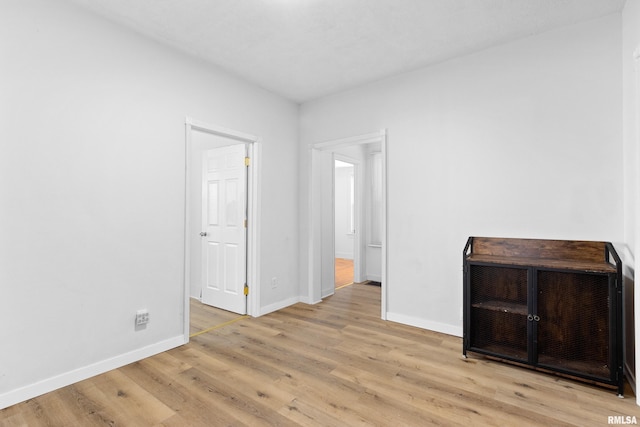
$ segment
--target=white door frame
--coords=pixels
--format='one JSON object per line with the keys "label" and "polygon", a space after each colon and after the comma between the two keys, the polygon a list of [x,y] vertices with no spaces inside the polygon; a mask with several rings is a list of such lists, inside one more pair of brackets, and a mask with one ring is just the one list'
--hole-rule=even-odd
{"label": "white door frame", "polygon": [[185,220],[184,261],[184,319],[183,331],[185,344],[189,341],[190,318],[190,281],[192,272],[190,271],[191,261],[190,238],[199,235],[201,224],[192,224],[190,215],[194,208],[195,203],[190,194],[190,189],[193,184],[191,176],[191,156],[193,148],[192,139],[192,131],[197,131],[225,137],[247,145],[250,164],[248,169],[247,192],[248,227],[247,232],[247,281],[249,288],[249,294],[247,298],[247,313],[252,316],[257,316],[259,309],[258,303],[260,290],[259,275],[259,232],[260,224],[259,220],[260,184],[258,178],[261,159],[261,139],[256,136],[199,121],[186,116],[185,123]]}
{"label": "white door frame", "polygon": [[321,153],[351,146],[372,143],[380,143],[382,159],[382,200],[383,204],[382,217],[382,225],[383,229],[381,250],[382,256],[381,279],[381,316],[382,320],[387,320],[387,298],[388,292],[387,253],[387,140],[386,129],[377,132],[316,143],[309,145],[310,155],[311,174],[309,182],[310,205],[309,228],[310,232],[309,261],[309,299],[313,304],[322,301],[321,271],[322,267],[321,222],[322,218],[321,214],[323,203],[321,195]]}
{"label": "white door frame", "polygon": [[[640,205],[640,45],[638,45],[634,51],[633,55],[634,63],[634,70],[633,83],[635,86],[635,96],[633,110],[635,114],[635,134],[634,136],[636,148],[635,169],[636,167],[635,187],[636,195],[635,193],[636,215]],[[634,381],[634,392],[637,388],[637,380],[640,376],[640,292],[634,292],[634,323],[635,345],[635,369],[633,381]],[[635,227],[635,249],[634,271],[639,273],[640,269],[640,239],[640,226],[636,222]],[[636,404],[640,407],[640,395],[636,394]],[[634,281],[638,282],[637,277]]]}

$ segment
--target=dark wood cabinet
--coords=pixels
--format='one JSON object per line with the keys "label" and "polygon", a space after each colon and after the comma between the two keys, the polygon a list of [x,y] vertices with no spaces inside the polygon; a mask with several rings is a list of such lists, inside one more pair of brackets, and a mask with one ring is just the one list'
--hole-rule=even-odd
{"label": "dark wood cabinet", "polygon": [[623,396],[622,307],[622,268],[621,261],[611,243],[605,242],[470,237],[463,251],[464,291],[463,354],[474,352],[533,368],[603,385],[617,387],[619,396]]}

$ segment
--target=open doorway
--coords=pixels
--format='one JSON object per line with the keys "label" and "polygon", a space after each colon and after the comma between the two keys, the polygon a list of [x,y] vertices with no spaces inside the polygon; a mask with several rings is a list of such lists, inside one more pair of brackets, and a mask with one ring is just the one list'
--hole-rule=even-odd
{"label": "open doorway", "polygon": [[[310,221],[311,245],[309,292],[309,299],[314,302],[318,302],[335,291],[335,267],[336,249],[334,219],[333,179],[336,155],[344,155],[360,160],[362,165],[369,165],[372,153],[376,153],[379,162],[380,196],[377,205],[379,209],[375,219],[368,217],[372,213],[369,207],[371,200],[365,199],[366,192],[358,189],[363,189],[367,178],[371,179],[372,172],[361,172],[369,167],[355,168],[356,228],[354,235],[354,281],[367,281],[368,269],[377,265],[377,273],[373,273],[381,284],[381,319],[387,319],[387,267],[386,194],[386,131],[379,132],[313,144],[311,148],[311,177],[310,181],[311,209]],[[379,242],[375,242],[370,238],[371,220],[377,221]],[[362,209],[358,212],[358,197],[363,198]],[[354,155],[354,150],[360,153],[360,157]],[[358,220],[363,226],[358,228]],[[358,266],[358,258],[363,261]],[[377,256],[378,262],[373,260]]]}
{"label": "open doorway", "polygon": [[354,269],[356,225],[356,179],[355,172],[356,162],[336,156],[334,160],[334,250],[335,289],[354,283]]}
{"label": "open doorway", "polygon": [[[184,332],[186,343],[191,333],[191,314],[193,301],[206,302],[230,312],[252,315],[257,312],[257,302],[259,298],[259,285],[257,277],[257,268],[259,225],[257,214],[257,204],[259,189],[257,171],[260,161],[260,146],[258,137],[186,118],[186,178],[184,304]],[[231,288],[235,289],[235,307],[228,307],[213,294],[208,302],[203,300],[205,287],[220,287],[226,293]],[[228,237],[228,230],[224,230],[227,235],[224,239],[216,239],[217,226],[223,223],[230,228],[239,230],[236,236]],[[226,268],[234,274],[218,274],[221,265],[226,264]],[[228,276],[237,278],[233,283],[227,283]],[[214,256],[224,251],[228,256]]]}

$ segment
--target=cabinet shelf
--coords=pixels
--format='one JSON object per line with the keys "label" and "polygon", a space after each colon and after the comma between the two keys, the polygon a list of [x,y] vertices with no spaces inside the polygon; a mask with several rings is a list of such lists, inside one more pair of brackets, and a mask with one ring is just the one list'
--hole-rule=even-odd
{"label": "cabinet shelf", "polygon": [[469,261],[479,263],[501,264],[502,265],[535,267],[568,270],[572,270],[599,273],[609,273],[616,272],[616,267],[607,262],[601,261],[597,262],[591,261],[574,261],[551,259],[539,259],[523,257],[510,257],[490,255],[476,255],[474,254],[469,256]]}
{"label": "cabinet shelf", "polygon": [[602,242],[470,237],[463,251],[464,291],[463,353],[474,352],[496,359],[546,372],[617,388],[619,396],[623,394],[622,327],[622,264],[611,243]]}
{"label": "cabinet shelf", "polygon": [[[526,362],[527,358],[527,353],[526,349],[519,348],[518,346],[513,346],[504,344],[488,343],[469,351],[477,351],[491,355],[494,357],[506,358],[515,361],[521,361],[520,363]],[[499,355],[501,356],[494,356]]]}
{"label": "cabinet shelf", "polygon": [[526,316],[528,314],[527,305],[523,304],[499,300],[489,300],[491,301],[475,302],[471,304],[472,308],[481,309],[499,312],[504,313],[508,313]]}
{"label": "cabinet shelf", "polygon": [[540,356],[538,362],[541,367],[549,366],[566,371],[589,375],[604,380],[608,379],[611,373],[611,368],[607,365],[594,365],[594,363],[589,361],[573,360],[569,360],[553,357],[544,357]]}

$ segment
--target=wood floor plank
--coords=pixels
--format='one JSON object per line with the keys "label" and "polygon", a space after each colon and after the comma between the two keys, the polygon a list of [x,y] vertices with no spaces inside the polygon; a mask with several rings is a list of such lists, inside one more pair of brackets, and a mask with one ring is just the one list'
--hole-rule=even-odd
{"label": "wood floor plank", "polygon": [[335,286],[339,287],[353,282],[354,276],[354,267],[353,260],[349,259],[339,258],[335,258]]}
{"label": "wood floor plank", "polygon": [[196,299],[192,298],[190,302],[190,335],[207,329],[213,326],[219,325],[229,321],[242,317],[238,314],[216,308],[202,303]]}
{"label": "wood floor plank", "polygon": [[[234,388],[245,395],[251,396],[254,398],[258,398],[261,403],[273,410],[277,410],[284,406],[293,400],[296,396],[277,386],[278,381],[267,375],[255,370],[238,369],[235,367],[227,366],[225,370],[221,372],[219,359],[210,353],[202,352],[202,356],[200,362],[197,366],[200,370],[204,371],[214,376],[230,388]],[[191,351],[199,351],[197,350],[191,349]]]}
{"label": "wood floor plank", "polygon": [[[81,425],[89,423],[90,419],[85,413],[76,410],[78,408],[68,404],[63,395],[57,394],[48,394],[37,400],[32,400],[25,402],[30,410],[22,412],[19,417],[16,417],[13,421],[5,423],[8,425],[18,425],[22,426],[39,425],[48,425],[52,426],[59,425]],[[2,425],[5,424],[3,420]]]}
{"label": "wood floor plank", "polygon": [[174,415],[174,411],[163,403],[154,395],[145,390],[141,385],[133,381],[121,370],[113,370],[97,378],[92,382],[83,382],[76,385],[77,390],[93,402],[100,402],[102,416],[122,425],[126,423],[133,423],[137,425],[154,425]]}
{"label": "wood floor plank", "polygon": [[242,318],[192,301],[192,332],[206,332],[196,336],[186,345],[0,411],[0,426],[227,426],[281,425],[325,426],[377,425],[384,426],[464,425],[483,426],[598,426],[607,425],[609,416],[640,416],[640,410],[630,389],[622,400],[611,390],[490,360],[477,355],[463,358],[461,338],[380,320],[380,287],[354,284],[341,289],[321,303],[314,305],[298,304],[258,318]]}
{"label": "wood floor plank", "polygon": [[182,384],[177,378],[183,371],[171,374],[161,371],[156,371],[154,367],[142,361],[123,368],[125,374],[138,383],[174,411],[175,415],[164,420],[160,425],[195,426],[228,425],[236,424],[241,425],[236,418],[223,412],[214,404],[210,400],[209,396],[200,397],[187,385]]}
{"label": "wood floor plank", "polygon": [[316,426],[339,427],[350,425],[367,425],[367,417],[354,416],[348,417],[343,415],[340,417],[336,414],[331,413],[325,408],[314,404],[308,399],[295,399],[279,412],[300,426],[307,426],[311,427]]}

